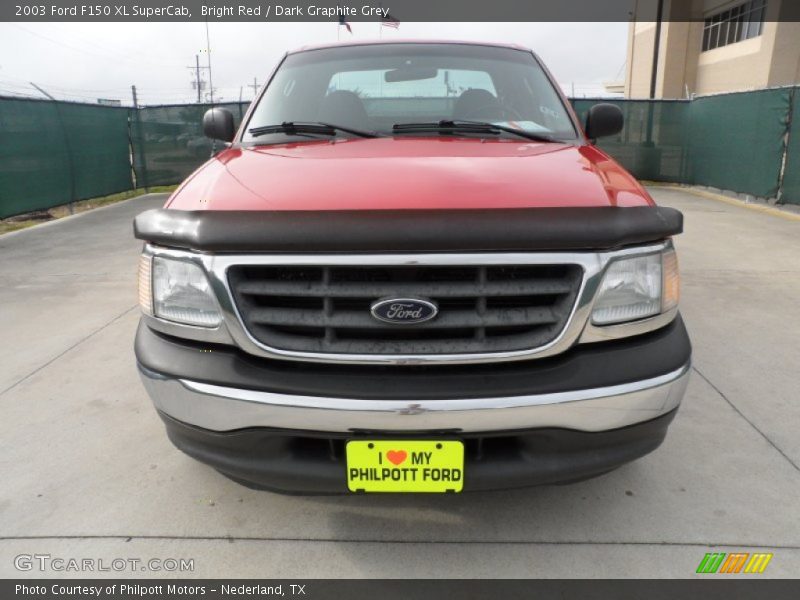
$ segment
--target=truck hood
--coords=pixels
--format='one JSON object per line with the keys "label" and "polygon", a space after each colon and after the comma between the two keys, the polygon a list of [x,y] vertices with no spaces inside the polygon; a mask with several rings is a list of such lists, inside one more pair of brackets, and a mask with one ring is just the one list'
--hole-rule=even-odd
{"label": "truck hood", "polygon": [[168,200],[167,207],[184,210],[277,210],[465,209],[552,207],[644,206],[654,204],[647,192],[618,164],[594,146],[544,143],[530,141],[426,137],[422,138],[405,137],[307,142],[227,149],[196,171]]}

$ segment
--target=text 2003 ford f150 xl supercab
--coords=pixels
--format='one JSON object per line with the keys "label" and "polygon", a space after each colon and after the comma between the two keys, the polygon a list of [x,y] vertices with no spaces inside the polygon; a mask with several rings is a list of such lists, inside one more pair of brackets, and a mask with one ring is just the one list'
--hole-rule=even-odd
{"label": "text 2003 ford f150 xl supercab", "polygon": [[469,43],[383,42],[308,48],[286,55],[236,131],[229,111],[215,107],[204,116],[205,135],[231,143],[175,190],[164,209],[143,212],[135,220],[135,236],[145,241],[139,272],[142,318],[134,345],[140,373],[173,443],[182,451],[250,487],[297,493],[393,492],[456,492],[575,481],[603,473],[658,448],[684,394],[690,367],[691,346],[678,310],[679,274],[671,236],[682,231],[681,213],[656,206],[645,190],[591,141],[622,130],[622,112],[608,103],[593,106],[583,127],[534,53],[518,47]]}

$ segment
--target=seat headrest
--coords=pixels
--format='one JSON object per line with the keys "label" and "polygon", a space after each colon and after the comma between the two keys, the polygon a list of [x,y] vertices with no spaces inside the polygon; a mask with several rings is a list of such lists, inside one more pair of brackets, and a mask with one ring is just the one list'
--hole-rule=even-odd
{"label": "seat headrest", "polygon": [[362,100],[354,92],[342,90],[338,90],[329,93],[324,97],[320,105],[318,116],[318,120],[336,125],[350,126],[356,128],[364,128],[368,126],[368,116]]}

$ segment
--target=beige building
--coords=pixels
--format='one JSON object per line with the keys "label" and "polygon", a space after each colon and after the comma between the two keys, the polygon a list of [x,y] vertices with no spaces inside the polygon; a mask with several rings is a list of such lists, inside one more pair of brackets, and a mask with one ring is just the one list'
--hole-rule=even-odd
{"label": "beige building", "polygon": [[629,28],[624,96],[631,98],[650,98],[654,60],[655,38],[660,37],[654,94],[654,98],[685,98],[689,96],[756,89],[800,83],[800,0],[663,0],[662,22],[658,34],[656,22],[636,22],[642,15],[654,15],[658,0],[636,0],[637,11]]}

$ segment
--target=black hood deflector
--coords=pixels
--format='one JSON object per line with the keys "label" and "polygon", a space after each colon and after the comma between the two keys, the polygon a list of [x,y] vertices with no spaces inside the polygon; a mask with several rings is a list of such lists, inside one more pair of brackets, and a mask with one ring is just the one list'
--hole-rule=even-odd
{"label": "black hood deflector", "polygon": [[591,207],[502,209],[309,211],[188,211],[156,209],[143,212],[134,219],[134,234],[138,239],[170,247],[212,252],[347,253],[360,252],[455,252],[608,250],[636,244],[659,241],[682,232],[683,214],[673,208],[648,206],[644,207]]}

